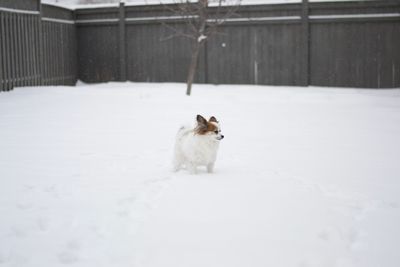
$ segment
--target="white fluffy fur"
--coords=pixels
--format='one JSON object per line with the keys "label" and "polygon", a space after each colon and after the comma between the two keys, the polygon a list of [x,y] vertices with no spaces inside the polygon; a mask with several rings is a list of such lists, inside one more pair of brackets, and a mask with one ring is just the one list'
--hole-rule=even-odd
{"label": "white fluffy fur", "polygon": [[[196,133],[195,129],[185,126],[178,131],[176,138],[174,158],[173,166],[175,171],[177,171],[184,167],[192,174],[196,174],[198,166],[206,166],[207,170],[209,173],[213,172],[220,140],[224,137],[220,133],[216,134],[213,131],[202,135]],[[219,129],[217,122],[216,125]]]}

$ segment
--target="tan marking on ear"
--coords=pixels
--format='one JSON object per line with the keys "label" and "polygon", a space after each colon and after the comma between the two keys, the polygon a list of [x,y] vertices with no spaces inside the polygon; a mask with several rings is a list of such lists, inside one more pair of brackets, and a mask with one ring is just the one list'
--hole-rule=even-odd
{"label": "tan marking on ear", "polygon": [[203,135],[208,133],[209,132],[214,132],[218,130],[218,126],[214,123],[208,123],[208,121],[206,125],[202,124],[199,123],[195,129],[196,134]]}
{"label": "tan marking on ear", "polygon": [[213,123],[208,123],[207,127],[207,131],[214,132],[218,130],[218,127]]}

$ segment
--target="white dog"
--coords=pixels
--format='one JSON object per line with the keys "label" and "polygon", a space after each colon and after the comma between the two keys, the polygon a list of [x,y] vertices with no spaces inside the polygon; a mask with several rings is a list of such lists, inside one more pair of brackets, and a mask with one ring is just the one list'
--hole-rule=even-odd
{"label": "white dog", "polygon": [[177,133],[176,139],[173,165],[174,171],[178,171],[184,166],[191,174],[195,174],[198,166],[206,166],[209,173],[213,172],[214,166],[216,160],[219,143],[224,137],[221,133],[221,129],[217,120],[215,117],[211,117],[208,122],[202,115],[197,115],[197,124],[194,128],[182,126]]}

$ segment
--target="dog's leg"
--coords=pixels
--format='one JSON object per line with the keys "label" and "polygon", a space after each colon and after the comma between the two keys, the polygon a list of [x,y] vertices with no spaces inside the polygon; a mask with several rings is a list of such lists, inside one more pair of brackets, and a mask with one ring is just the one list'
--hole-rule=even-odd
{"label": "dog's leg", "polygon": [[211,163],[207,165],[207,171],[208,173],[212,173],[214,169],[214,163]]}
{"label": "dog's leg", "polygon": [[173,166],[173,171],[175,172],[179,171],[182,167],[183,160],[182,158],[182,154],[180,153],[178,148],[177,145],[176,145],[174,153]]}

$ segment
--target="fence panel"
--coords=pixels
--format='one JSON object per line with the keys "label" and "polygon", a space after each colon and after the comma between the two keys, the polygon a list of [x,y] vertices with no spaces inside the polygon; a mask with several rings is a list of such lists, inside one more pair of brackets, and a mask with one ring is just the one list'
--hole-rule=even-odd
{"label": "fence panel", "polygon": [[[0,9],[0,91],[7,91],[12,89],[17,86],[34,86],[44,84],[75,84],[77,79],[76,56],[76,34],[74,16],[73,12],[69,10],[57,7],[46,5],[40,5],[38,0],[0,0]],[[71,56],[73,59],[66,58]]]}
{"label": "fence panel", "polygon": [[115,81],[120,80],[121,75],[120,68],[120,50],[119,21],[120,11],[117,5],[113,8],[85,9],[77,10],[75,14],[77,26],[78,53],[79,79],[88,82],[98,82]]}
{"label": "fence panel", "polygon": [[[166,39],[169,35],[164,28],[157,24],[128,24],[126,33],[127,37],[127,56],[128,80],[144,82],[186,82],[188,66],[190,62],[190,56],[191,42],[185,38],[176,38]],[[200,59],[196,82],[205,82],[204,73],[204,54],[200,54]],[[179,28],[179,25],[174,26]]]}
{"label": "fence panel", "polygon": [[35,46],[30,37],[34,30],[32,20],[38,20],[39,12],[37,9],[38,5],[38,0],[28,0],[24,1],[18,0],[13,1],[7,0],[1,0],[0,5],[1,34],[0,47],[1,52],[0,64],[2,68],[1,73],[1,86],[2,90],[10,90],[16,86],[23,86],[32,85],[33,78],[31,65],[32,63],[31,55],[35,52]]}
{"label": "fence panel", "polygon": [[359,2],[335,4],[329,3],[312,5],[310,10],[311,30],[311,68],[310,72],[312,85],[321,86],[350,87],[377,88],[392,88],[400,86],[399,78],[400,74],[400,32],[400,3],[395,1],[380,2]]}
{"label": "fence panel", "polygon": [[77,39],[75,27],[75,21],[73,12],[62,8],[48,5],[42,5],[42,19],[41,23],[42,31],[41,33],[42,37],[43,57],[42,76],[43,84],[48,85],[75,85],[77,78],[77,68],[76,59],[77,55],[76,44],[75,45]]}
{"label": "fence panel", "polygon": [[86,25],[78,27],[78,62],[80,79],[87,82],[100,82],[115,81],[119,80],[119,68],[120,66],[118,44],[118,25],[115,24],[111,25],[105,25],[100,27],[96,26]]}

